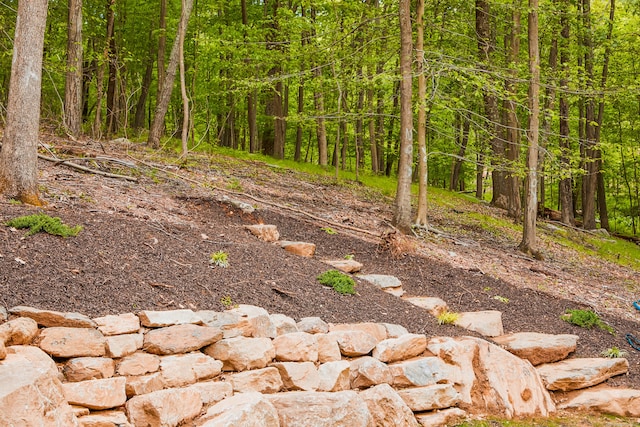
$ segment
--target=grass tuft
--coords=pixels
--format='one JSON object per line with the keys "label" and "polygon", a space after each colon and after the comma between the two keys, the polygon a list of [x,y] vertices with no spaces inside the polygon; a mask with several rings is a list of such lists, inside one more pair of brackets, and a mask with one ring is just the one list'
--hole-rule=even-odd
{"label": "grass tuft", "polygon": [[29,228],[29,230],[26,234],[26,236],[30,236],[39,232],[45,232],[49,234],[64,237],[69,237],[76,236],[82,230],[82,226],[79,225],[71,227],[63,223],[61,219],[57,217],[51,217],[48,215],[41,213],[31,215],[18,217],[6,222],[7,226],[19,229]]}
{"label": "grass tuft", "polygon": [[317,280],[323,285],[327,286],[331,286],[335,291],[341,294],[355,294],[355,281],[349,276],[336,270],[329,270],[317,276]]}

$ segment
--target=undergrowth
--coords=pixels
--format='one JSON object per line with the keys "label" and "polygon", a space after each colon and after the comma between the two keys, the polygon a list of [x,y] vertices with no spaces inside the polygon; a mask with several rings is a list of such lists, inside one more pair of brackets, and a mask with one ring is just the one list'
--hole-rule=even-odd
{"label": "undergrowth", "polygon": [[331,286],[335,291],[341,294],[355,294],[355,281],[349,276],[336,270],[329,270],[317,276],[317,280],[323,285],[327,286]]}
{"label": "undergrowth", "polygon": [[598,314],[590,310],[574,309],[569,309],[562,317],[563,320],[583,328],[590,329],[596,327],[614,335],[614,331],[612,327],[604,322],[598,315]]}
{"label": "undergrowth", "polygon": [[41,232],[45,232],[49,234],[64,237],[69,237],[76,236],[82,230],[82,226],[79,225],[71,227],[63,223],[59,217],[51,217],[48,215],[41,213],[31,215],[18,217],[17,217],[4,223],[8,226],[18,229],[30,228],[26,235],[29,236]]}

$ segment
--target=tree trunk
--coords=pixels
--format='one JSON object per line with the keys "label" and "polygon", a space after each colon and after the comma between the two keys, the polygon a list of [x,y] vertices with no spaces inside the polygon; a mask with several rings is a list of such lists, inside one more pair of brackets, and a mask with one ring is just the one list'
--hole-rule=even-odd
{"label": "tree trunk", "polygon": [[537,174],[538,152],[539,124],[540,57],[538,35],[538,0],[529,0],[528,26],[529,68],[530,77],[529,94],[529,123],[527,135],[528,143],[526,190],[523,237],[518,249],[526,253],[537,255],[535,232],[537,213]]}
{"label": "tree trunk", "polygon": [[558,42],[556,33],[554,32],[549,53],[549,66],[551,75],[550,84],[546,86],[544,101],[543,114],[542,133],[540,137],[540,148],[541,146],[539,161],[540,178],[539,179],[539,209],[544,212],[546,200],[546,190],[544,170],[545,168],[545,155],[547,142],[551,134],[552,112],[555,106],[556,87],[556,83],[558,48]]}
{"label": "tree trunk", "polygon": [[[158,95],[158,102],[156,108],[150,130],[148,140],[148,144],[155,148],[159,148],[161,135],[164,128],[164,121],[168,108],[174,83],[179,60],[179,46],[180,38],[176,36],[171,52],[169,64],[165,73],[163,86],[161,91]],[[185,9],[181,14],[179,25],[179,29],[184,27],[186,31],[193,4],[193,0],[187,0],[185,3]]]}
{"label": "tree trunk", "polygon": [[566,176],[562,174],[559,186],[559,195],[561,210],[561,220],[564,224],[571,225],[575,224],[572,185],[570,155],[571,151],[569,118],[570,108],[568,98],[569,60],[569,48],[570,26],[568,15],[568,0],[560,0],[561,10],[560,9],[561,33],[560,57],[561,71],[559,109],[559,122],[560,144],[561,155],[560,156],[560,169]]}
{"label": "tree trunk", "polygon": [[133,127],[135,130],[139,130],[145,127],[145,122],[146,104],[152,81],[153,76],[154,54],[152,39],[152,33],[150,33],[149,40],[149,56],[147,60],[145,75],[144,76],[141,87],[141,93],[136,105]]}
{"label": "tree trunk", "polygon": [[82,0],[68,0],[68,6],[67,53],[67,65],[65,89],[64,115],[66,131],[73,136],[77,136],[81,133],[82,123],[82,89],[83,67],[83,53],[82,30],[83,21],[82,16]]}
{"label": "tree trunk", "polygon": [[116,0],[107,0],[107,34],[106,38],[107,42],[108,76],[106,108],[107,112],[106,118],[107,122],[106,130],[108,136],[114,133],[118,130],[117,115],[117,83],[118,61],[114,34],[115,26],[115,15],[114,8]]}
{"label": "tree trunk", "polygon": [[[492,92],[490,88],[483,88],[483,95],[485,115],[487,123],[487,130],[492,153],[492,157],[491,161],[494,167],[492,171],[492,179],[493,193],[491,203],[495,206],[500,208],[507,209],[508,205],[508,199],[506,194],[505,175],[504,171],[502,170],[505,153],[504,142],[499,138],[498,131],[499,117],[497,97]],[[478,40],[479,58],[479,66],[480,70],[488,71],[492,53],[495,49],[495,42],[491,26],[491,12],[488,0],[476,0],[476,32]]]}
{"label": "tree trunk", "polygon": [[[181,0],[181,7],[182,13],[178,33],[178,48],[179,52],[178,55],[180,78],[181,97],[182,101],[183,114],[181,134],[182,157],[186,156],[188,153],[189,114],[189,101],[186,90],[184,52],[184,41],[188,19],[185,19],[184,15],[186,9],[191,10],[193,2],[193,0]],[[191,4],[187,7],[187,3]]]}
{"label": "tree trunk", "polygon": [[166,15],[167,11],[166,4],[166,0],[160,0],[159,23],[158,25],[159,29],[158,45],[157,60],[157,67],[158,81],[156,105],[160,102],[160,96],[164,84],[166,71],[165,68],[166,44]]}
{"label": "tree trunk", "polygon": [[[317,120],[316,121],[316,130],[318,150],[318,163],[322,166],[327,166],[328,162],[328,148],[326,126],[324,116],[324,94],[322,89],[316,89],[313,94]],[[319,65],[315,63],[313,70],[313,76],[317,81],[321,81],[322,72]],[[316,10],[313,6],[311,9],[311,20],[313,24],[316,24]],[[314,25],[312,31],[312,38],[316,36]]]}
{"label": "tree trunk", "polygon": [[468,142],[470,127],[470,120],[468,116],[464,115],[462,123],[462,130],[460,131],[459,144],[459,149],[456,158],[453,159],[451,172],[449,189],[452,191],[458,191],[459,189],[460,176]]}
{"label": "tree trunk", "polygon": [[416,23],[416,45],[418,85],[418,119],[417,126],[418,148],[419,189],[417,214],[414,223],[419,226],[427,226],[427,203],[428,155],[426,145],[426,81],[424,67],[425,56],[424,47],[424,0],[417,0]]}
{"label": "tree trunk", "polygon": [[4,194],[26,203],[39,206],[43,204],[39,196],[37,175],[37,152],[39,137],[40,106],[44,35],[46,24],[48,0],[31,0],[18,2],[11,73],[6,114],[6,124],[0,150],[0,194]]}
{"label": "tree trunk", "polygon": [[412,73],[411,67],[412,59],[412,29],[411,25],[410,0],[400,0],[399,5],[400,36],[401,40],[400,59],[401,83],[400,100],[400,146],[397,187],[394,209],[393,223],[402,232],[409,232],[411,228],[411,187],[413,152]]}

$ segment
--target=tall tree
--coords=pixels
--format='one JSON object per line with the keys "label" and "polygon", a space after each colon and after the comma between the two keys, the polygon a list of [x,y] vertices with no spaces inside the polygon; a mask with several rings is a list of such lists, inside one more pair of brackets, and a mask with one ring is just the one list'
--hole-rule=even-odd
{"label": "tall tree", "polygon": [[[148,140],[148,144],[154,148],[158,148],[160,144],[160,139],[164,126],[164,121],[168,108],[171,96],[173,90],[176,73],[178,67],[180,46],[180,37],[176,37],[173,44],[168,67],[165,72],[164,83],[158,97],[158,101],[149,133]],[[186,0],[184,4],[185,8],[182,12],[178,26],[178,35],[181,31],[185,31],[188,25],[193,5],[193,0]]]}
{"label": "tall tree", "polygon": [[411,228],[411,187],[413,152],[413,124],[412,101],[412,32],[410,6],[412,0],[399,0],[399,7],[400,35],[401,40],[400,57],[401,86],[400,97],[400,146],[397,187],[394,209],[394,216],[393,220],[396,227],[403,232],[408,232]]}
{"label": "tall tree", "polygon": [[107,49],[108,73],[106,110],[107,130],[107,135],[112,134],[118,130],[117,97],[117,87],[118,59],[116,50],[115,29],[115,4],[116,0],[108,0],[106,13],[107,17]]}
{"label": "tall tree", "polygon": [[419,190],[417,215],[414,223],[419,226],[427,226],[427,188],[428,182],[427,167],[428,155],[426,145],[426,82],[424,66],[425,57],[424,46],[424,28],[423,24],[424,10],[424,0],[417,0],[416,23],[417,30],[416,35],[417,72],[418,78],[418,122],[417,126],[418,146]]}
{"label": "tall tree", "polygon": [[[193,0],[181,0],[181,17],[180,21],[184,25],[179,25],[178,34],[178,56],[181,94],[183,114],[181,139],[182,151],[182,156],[186,156],[188,153],[188,144],[189,122],[189,100],[186,89],[185,72],[184,45],[185,36],[188,19],[183,16],[188,8],[191,11]],[[187,6],[188,1],[192,5]]]}
{"label": "tall tree", "polygon": [[6,119],[6,124],[0,150],[0,193],[14,197],[22,202],[34,205],[42,205],[38,190],[37,173],[37,154],[39,130],[41,87],[44,35],[46,25],[48,1],[44,0],[19,1],[17,13]]}
{"label": "tall tree", "polygon": [[82,124],[82,88],[83,66],[83,53],[82,30],[83,21],[82,16],[82,0],[68,0],[68,7],[67,48],[67,64],[65,90],[64,115],[65,126],[67,131],[73,136],[79,136]]}
{"label": "tall tree", "polygon": [[528,95],[529,113],[529,123],[527,135],[528,142],[527,163],[527,172],[525,194],[525,208],[523,232],[523,237],[518,249],[526,253],[537,255],[535,230],[537,215],[537,192],[539,125],[540,62],[538,14],[538,0],[529,0],[528,29],[529,70],[530,78]]}

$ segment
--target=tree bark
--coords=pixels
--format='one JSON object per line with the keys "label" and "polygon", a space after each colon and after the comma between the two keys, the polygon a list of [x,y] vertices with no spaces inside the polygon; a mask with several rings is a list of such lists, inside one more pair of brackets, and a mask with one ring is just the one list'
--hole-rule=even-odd
{"label": "tree bark", "polygon": [[526,190],[523,235],[519,248],[523,252],[537,256],[535,229],[537,216],[537,170],[538,156],[539,120],[540,59],[538,35],[538,0],[529,0],[528,29],[529,71],[530,75],[529,96],[529,123],[527,135],[528,143]]}
{"label": "tree bark", "polygon": [[115,15],[114,8],[116,0],[107,0],[107,36],[106,34],[107,45],[108,75],[106,108],[107,112],[106,118],[107,122],[106,130],[108,136],[116,132],[118,128],[117,117],[117,83],[118,61],[114,34],[115,26]]}
{"label": "tree bark", "polygon": [[136,105],[133,127],[135,130],[139,130],[143,128],[145,123],[146,104],[150,90],[153,76],[154,54],[154,50],[152,40],[152,33],[150,33],[149,40],[149,56],[147,60],[145,73],[141,87],[141,93]]}
{"label": "tree bark", "polygon": [[68,0],[68,7],[67,51],[67,64],[65,88],[64,116],[65,126],[68,133],[73,136],[77,136],[81,133],[82,121],[82,86],[83,70],[82,13],[82,0]]}
{"label": "tree bark", "polygon": [[39,130],[41,87],[44,35],[46,24],[48,0],[43,0],[18,1],[18,6],[6,117],[6,124],[0,150],[0,194],[4,194],[26,203],[39,206],[43,204],[39,196],[37,176],[37,154]]}
{"label": "tree bark", "polygon": [[459,188],[460,176],[469,138],[470,124],[470,118],[465,114],[462,120],[462,128],[459,132],[460,135],[459,140],[459,149],[456,158],[453,159],[449,186],[450,191],[455,191],[462,190]]}
{"label": "tree bark", "polygon": [[397,187],[394,209],[393,223],[402,232],[409,232],[411,228],[411,187],[413,152],[413,124],[412,101],[412,72],[411,68],[412,58],[412,29],[411,25],[410,0],[400,0],[399,7],[400,35],[401,39],[400,60],[401,81],[400,102],[400,146]]}
{"label": "tree bark", "polygon": [[[186,9],[191,10],[193,2],[193,0],[181,0],[181,16],[178,34],[178,47],[179,51],[178,55],[180,78],[180,82],[181,94],[183,113],[181,139],[182,153],[183,158],[188,153],[189,116],[189,101],[186,89],[184,51],[184,42],[186,30],[188,20],[184,16]],[[189,7],[186,3],[190,3]]]}
{"label": "tree bark", "polygon": [[416,72],[418,76],[418,119],[417,123],[418,153],[419,184],[418,207],[416,217],[414,223],[419,226],[427,226],[427,201],[428,173],[427,169],[428,165],[428,156],[426,144],[426,81],[424,67],[425,54],[424,49],[424,0],[417,0],[416,23],[416,53],[417,67]]}
{"label": "tree bark", "polygon": [[[180,38],[176,36],[171,52],[169,64],[165,73],[163,86],[161,91],[158,95],[158,101],[151,126],[148,139],[148,144],[154,148],[159,148],[161,135],[164,128],[164,119],[167,112],[173,88],[179,60],[179,46]],[[190,16],[193,4],[193,0],[187,0],[185,3],[185,9],[181,14],[178,32],[182,27],[186,30]]]}
{"label": "tree bark", "polygon": [[162,93],[162,89],[164,85],[166,71],[165,67],[166,45],[166,0],[160,0],[159,21],[158,27],[159,29],[158,45],[157,58],[157,67],[158,81],[156,105],[160,102],[160,94]]}

